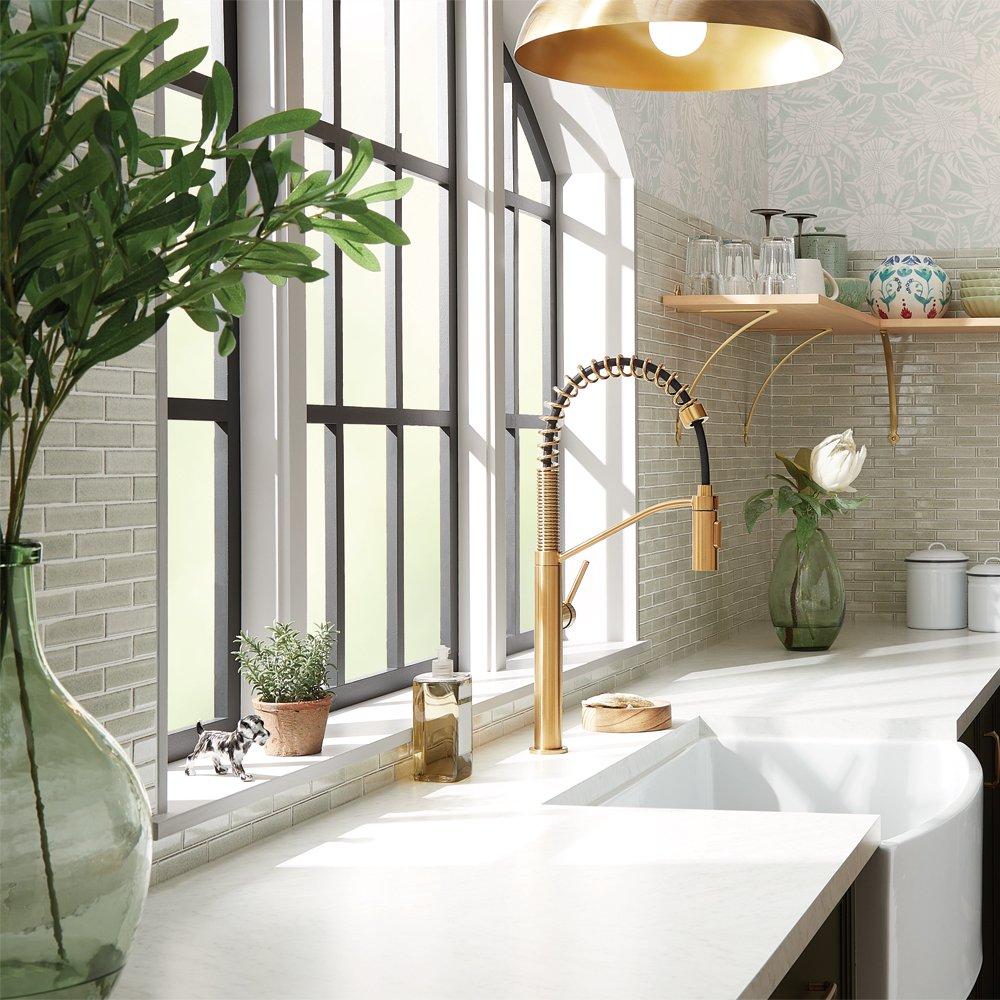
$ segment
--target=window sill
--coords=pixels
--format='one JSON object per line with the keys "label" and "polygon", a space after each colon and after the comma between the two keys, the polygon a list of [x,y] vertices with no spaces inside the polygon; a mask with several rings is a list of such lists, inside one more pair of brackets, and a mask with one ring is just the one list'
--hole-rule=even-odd
{"label": "window sill", "polygon": [[[208,758],[201,759],[195,776],[184,775],[184,759],[170,764],[167,773],[168,810],[153,817],[154,839],[160,839],[250,805],[269,796],[327,777],[346,767],[396,749],[412,741],[410,687],[331,713],[321,755],[290,758],[271,757],[255,746],[245,758],[245,767],[255,780],[246,783],[233,776],[215,776]],[[473,676],[473,708],[475,716],[533,694],[533,649],[508,656],[505,671]],[[619,662],[645,647],[645,641],[571,645],[564,646],[564,678],[584,675]]]}

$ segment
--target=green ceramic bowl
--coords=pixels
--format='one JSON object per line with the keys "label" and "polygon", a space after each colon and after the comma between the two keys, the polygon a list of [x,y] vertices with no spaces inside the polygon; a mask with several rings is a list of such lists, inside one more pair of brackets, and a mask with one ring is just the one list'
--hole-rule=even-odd
{"label": "green ceramic bowl", "polygon": [[966,281],[961,283],[961,290],[967,294],[1000,294],[1000,281],[996,281],[977,280],[975,281]]}
{"label": "green ceramic bowl", "polygon": [[968,281],[985,280],[1000,281],[1000,270],[996,269],[988,270],[973,270],[960,272],[958,277],[960,281],[964,283]]}
{"label": "green ceramic bowl", "polygon": [[984,295],[962,296],[962,305],[964,310],[970,317],[987,318],[1000,318],[1000,294],[994,295]]}
{"label": "green ceramic bowl", "polygon": [[837,301],[854,309],[868,312],[869,308],[866,301],[870,286],[868,278],[845,277],[837,279],[840,291]]}

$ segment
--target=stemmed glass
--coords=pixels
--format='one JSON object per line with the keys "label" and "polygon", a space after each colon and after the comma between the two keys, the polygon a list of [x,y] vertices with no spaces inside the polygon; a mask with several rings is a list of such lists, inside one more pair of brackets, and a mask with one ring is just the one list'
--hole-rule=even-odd
{"label": "stemmed glass", "polygon": [[683,290],[686,295],[716,295],[720,289],[720,244],[717,238],[706,236],[695,236],[688,239]]}

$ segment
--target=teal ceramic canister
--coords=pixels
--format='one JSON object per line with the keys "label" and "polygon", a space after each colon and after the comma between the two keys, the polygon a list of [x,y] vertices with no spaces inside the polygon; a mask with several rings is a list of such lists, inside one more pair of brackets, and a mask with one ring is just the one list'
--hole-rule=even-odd
{"label": "teal ceramic canister", "polygon": [[820,261],[823,268],[839,280],[847,275],[847,266],[848,262],[846,234],[830,233],[822,226],[817,225],[814,232],[801,235],[798,239],[800,257],[816,259]]}

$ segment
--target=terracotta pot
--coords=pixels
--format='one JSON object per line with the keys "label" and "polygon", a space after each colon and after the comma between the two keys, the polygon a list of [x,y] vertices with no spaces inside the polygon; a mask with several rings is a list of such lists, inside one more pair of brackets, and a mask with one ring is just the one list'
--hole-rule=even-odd
{"label": "terracotta pot", "polygon": [[288,703],[268,703],[253,699],[254,710],[262,717],[265,727],[271,732],[264,751],[271,756],[301,756],[314,755],[321,752],[327,719],[334,695],[330,694],[319,700]]}

